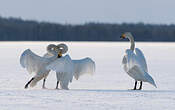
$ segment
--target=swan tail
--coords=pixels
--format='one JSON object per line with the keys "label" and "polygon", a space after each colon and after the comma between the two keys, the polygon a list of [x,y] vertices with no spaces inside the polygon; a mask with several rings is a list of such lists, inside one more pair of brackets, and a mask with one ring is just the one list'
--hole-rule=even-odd
{"label": "swan tail", "polygon": [[157,87],[157,86],[153,78],[147,73],[145,74],[147,82],[154,86],[156,89]]}

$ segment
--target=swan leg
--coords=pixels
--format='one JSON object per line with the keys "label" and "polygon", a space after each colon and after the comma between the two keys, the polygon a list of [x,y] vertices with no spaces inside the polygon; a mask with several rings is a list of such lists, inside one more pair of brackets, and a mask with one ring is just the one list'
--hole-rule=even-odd
{"label": "swan leg", "polygon": [[57,81],[56,85],[56,89],[58,89],[59,81]]}
{"label": "swan leg", "polygon": [[45,85],[46,79],[44,77],[42,88],[45,89],[46,88]]}
{"label": "swan leg", "polygon": [[140,86],[138,90],[141,90],[142,88],[142,81],[140,81]]}
{"label": "swan leg", "polygon": [[44,76],[42,88],[45,89],[46,89],[45,85],[46,79],[49,73],[49,72],[45,73],[44,72]]}
{"label": "swan leg", "polygon": [[33,81],[32,80],[36,79],[33,77],[30,81],[29,80],[25,86],[25,89],[27,89],[29,84]]}
{"label": "swan leg", "polygon": [[136,90],[137,88],[136,89],[137,85],[137,81],[135,81],[134,89],[132,90]]}

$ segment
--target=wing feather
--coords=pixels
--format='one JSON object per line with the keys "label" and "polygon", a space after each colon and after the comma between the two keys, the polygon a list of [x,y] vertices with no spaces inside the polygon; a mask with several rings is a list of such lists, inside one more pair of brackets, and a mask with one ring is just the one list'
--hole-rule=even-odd
{"label": "wing feather", "polygon": [[147,72],[148,72],[147,64],[143,53],[139,48],[135,48],[135,50],[138,62],[140,63],[141,69],[142,67],[144,71]]}
{"label": "wing feather", "polygon": [[88,58],[83,58],[85,59],[77,60],[73,60],[75,70],[74,75],[75,79],[79,80],[78,79],[79,77],[84,74],[93,74],[95,71],[95,63],[92,59]]}
{"label": "wing feather", "polygon": [[130,69],[137,64],[136,63],[135,61],[136,59],[135,55],[132,50],[128,49],[127,49],[125,53],[126,54],[123,59],[123,65],[127,68],[126,71],[130,71],[128,70]]}
{"label": "wing feather", "polygon": [[34,73],[32,72],[37,73],[40,69],[41,67],[42,69],[43,65],[46,65],[44,64],[48,63],[48,59],[44,58],[41,57],[32,52],[30,49],[26,49],[28,50],[25,50],[22,54],[20,58],[20,63],[23,68],[26,68],[29,73]]}
{"label": "wing feather", "polygon": [[138,59],[137,58],[137,57],[133,51],[129,49],[127,49],[126,52],[126,54],[123,59],[124,70],[127,72],[131,71],[132,69],[138,67],[136,68],[140,70],[138,70],[138,71],[142,71],[142,67],[141,69],[139,69],[140,67],[141,67]]}

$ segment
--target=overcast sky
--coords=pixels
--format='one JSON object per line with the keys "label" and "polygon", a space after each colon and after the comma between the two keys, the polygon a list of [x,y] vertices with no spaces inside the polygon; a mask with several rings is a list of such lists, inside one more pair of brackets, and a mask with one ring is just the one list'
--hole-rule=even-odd
{"label": "overcast sky", "polygon": [[175,23],[175,0],[0,0],[0,16],[5,17],[10,17],[8,16],[16,17],[20,17],[24,19],[29,19],[41,21],[45,21],[61,23],[65,23],[78,24],[90,22],[96,22],[115,23],[130,22],[128,23],[142,22],[146,23],[165,24]]}

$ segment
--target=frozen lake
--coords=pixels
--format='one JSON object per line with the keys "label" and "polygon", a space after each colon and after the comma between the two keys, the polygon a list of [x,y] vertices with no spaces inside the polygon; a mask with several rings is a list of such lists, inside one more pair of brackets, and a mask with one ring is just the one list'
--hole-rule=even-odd
{"label": "frozen lake", "polygon": [[137,91],[127,90],[133,88],[134,84],[134,80],[129,77],[124,71],[121,65],[121,63],[125,50],[125,49],[129,48],[130,44],[129,42],[123,43],[108,43],[110,42],[102,43],[90,43],[84,42],[80,43],[76,42],[66,42],[69,48],[68,54],[74,59],[80,59],[86,57],[91,57],[96,63],[96,72],[93,76],[87,75],[82,76],[79,80],[73,80],[69,87],[70,89],[69,91],[63,90],[55,90],[56,82],[55,72],[51,72],[47,79],[46,86],[49,89],[41,89],[42,81],[39,82],[36,87],[25,90],[24,86],[30,79],[33,75],[28,74],[26,70],[21,67],[19,63],[19,58],[21,54],[25,49],[29,48],[37,54],[42,56],[46,51],[45,49],[48,44],[53,43],[57,44],[61,42],[0,42],[0,49],[1,53],[0,62],[1,60],[0,67],[1,74],[0,79],[0,110],[69,110],[117,110],[115,109],[125,110],[175,110],[175,43],[142,43],[136,42],[136,47],[141,49],[143,51],[147,61],[148,66],[148,70],[151,75],[154,79],[158,87],[159,88],[155,88],[151,85],[147,83],[143,83],[143,91]]}

